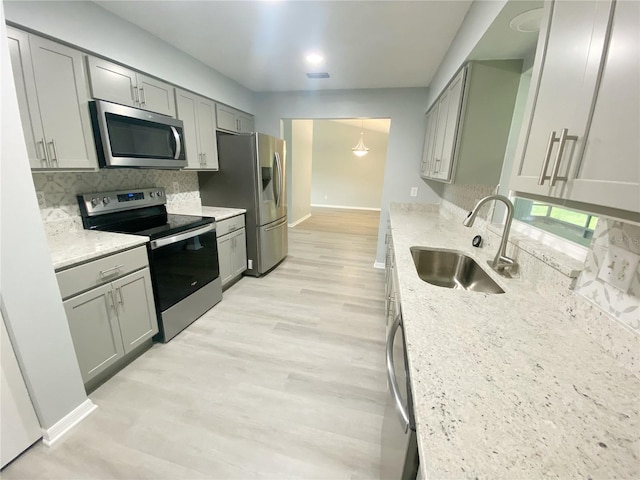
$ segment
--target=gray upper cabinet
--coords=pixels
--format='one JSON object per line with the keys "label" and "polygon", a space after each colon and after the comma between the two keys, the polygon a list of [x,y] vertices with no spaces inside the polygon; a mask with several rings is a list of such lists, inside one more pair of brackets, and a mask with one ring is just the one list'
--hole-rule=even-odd
{"label": "gray upper cabinet", "polygon": [[529,120],[523,127],[516,157],[516,165],[510,186],[513,191],[560,199],[560,204],[568,200],[638,213],[640,209],[640,168],[638,160],[639,149],[637,135],[639,124],[638,98],[639,70],[638,2],[615,2],[604,0],[597,2],[558,2],[545,4],[545,19],[542,25],[532,82],[535,87],[531,91],[525,115]]}
{"label": "gray upper cabinet", "polygon": [[595,201],[601,205],[640,213],[640,143],[638,136],[640,129],[640,24],[640,2],[618,1],[615,6],[611,35],[591,121],[584,144],[584,153],[568,186],[567,198],[574,201],[590,203]]}
{"label": "gray upper cabinet", "polygon": [[221,104],[216,104],[217,129],[235,133],[249,133],[254,131],[254,121],[252,116]]}
{"label": "gray upper cabinet", "polygon": [[92,97],[124,105],[138,108],[174,117],[176,116],[176,109],[174,97],[174,86],[117,64],[88,55],[87,60]]}
{"label": "gray upper cabinet", "polygon": [[183,121],[188,165],[186,169],[205,170],[218,170],[218,160],[216,136],[216,106],[214,101],[186,91],[176,88],[177,118]]}
{"label": "gray upper cabinet", "polygon": [[428,112],[423,155],[420,172],[423,178],[450,183],[496,185],[499,181],[523,64],[520,60],[499,60],[495,61],[473,61],[463,67],[454,77]]}
{"label": "gray upper cabinet", "polygon": [[89,95],[84,66],[84,53],[68,47],[7,26],[10,53],[18,98],[20,112],[30,164],[33,169],[60,169],[75,170],[98,169],[97,161],[88,107]]}

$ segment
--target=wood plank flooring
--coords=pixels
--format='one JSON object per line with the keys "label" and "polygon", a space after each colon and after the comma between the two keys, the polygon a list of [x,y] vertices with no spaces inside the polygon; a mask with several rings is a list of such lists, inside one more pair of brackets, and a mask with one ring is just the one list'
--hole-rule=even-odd
{"label": "wood plank flooring", "polygon": [[55,447],[34,446],[2,471],[3,479],[197,479],[295,479],[358,480],[379,478],[380,436],[385,399],[383,271],[373,268],[379,212],[315,209],[311,218],[289,231],[289,256],[278,268],[263,278],[245,277],[224,293],[223,301],[168,344],[155,346],[89,396],[100,407]]}

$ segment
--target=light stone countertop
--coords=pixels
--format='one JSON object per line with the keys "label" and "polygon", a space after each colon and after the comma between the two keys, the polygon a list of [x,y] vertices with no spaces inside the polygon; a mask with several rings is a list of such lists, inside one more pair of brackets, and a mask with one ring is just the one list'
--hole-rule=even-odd
{"label": "light stone countertop", "polygon": [[93,260],[104,256],[145,244],[150,239],[145,236],[87,230],[78,230],[47,236],[48,243],[53,265],[56,271],[78,264]]}
{"label": "light stone countertop", "polygon": [[[549,477],[560,478],[640,478],[640,429],[639,414],[640,380],[622,367],[573,322],[530,287],[531,279],[506,279],[499,276],[485,264],[496,251],[471,247],[473,229],[464,228],[458,219],[449,220],[434,212],[412,212],[392,205],[390,215],[417,429],[418,444],[423,478],[493,478],[516,479]],[[494,295],[437,287],[422,281],[417,275],[409,249],[415,245],[461,251],[473,257],[507,293]]]}

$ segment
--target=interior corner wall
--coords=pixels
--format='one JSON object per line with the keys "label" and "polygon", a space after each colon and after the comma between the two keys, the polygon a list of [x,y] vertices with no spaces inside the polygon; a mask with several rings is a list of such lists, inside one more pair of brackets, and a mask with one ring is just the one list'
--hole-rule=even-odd
{"label": "interior corner wall", "polygon": [[253,92],[185,53],[133,24],[119,17],[90,1],[10,1],[4,0],[6,19],[12,23],[77,46],[126,65],[187,89],[247,112],[253,113]]}
{"label": "interior corner wall", "polygon": [[289,191],[291,200],[291,207],[288,213],[289,217],[289,224],[293,224],[302,220],[306,217],[311,214],[311,193],[312,171],[314,136],[314,120],[291,120],[292,128],[292,136],[291,154],[287,160],[291,165],[291,187]]}
{"label": "interior corner wall", "polygon": [[433,77],[429,87],[429,91],[426,101],[427,109],[431,106],[452,78],[455,73],[464,63],[478,42],[507,3],[507,0],[494,0],[490,1],[473,1],[457,33]]}
{"label": "interior corner wall", "polygon": [[[311,180],[311,204],[318,205],[380,209],[387,153],[388,133],[371,130],[362,130],[358,127],[329,120],[314,120],[313,125],[313,164]],[[359,141],[361,131],[364,131],[364,142],[369,151],[367,155],[359,158],[353,154],[352,149]]]}
{"label": "interior corner wall", "polygon": [[17,98],[9,56],[3,9],[0,4],[1,96],[0,189],[0,296],[2,312],[11,341],[41,426],[48,429],[85,401],[86,396],[57,282],[55,276],[33,184],[21,123],[19,117]]}
{"label": "interior corner wall", "polygon": [[[284,118],[302,119],[369,118],[391,118],[382,195],[376,262],[384,262],[385,254],[384,236],[388,217],[389,202],[419,203],[439,203],[440,198],[432,188],[421,181],[419,174],[426,124],[425,112],[428,88],[404,88],[398,89],[327,90],[300,92],[277,92],[257,93],[254,98],[257,130],[276,136],[280,136],[280,120]],[[411,187],[418,187],[417,197],[410,197]]]}

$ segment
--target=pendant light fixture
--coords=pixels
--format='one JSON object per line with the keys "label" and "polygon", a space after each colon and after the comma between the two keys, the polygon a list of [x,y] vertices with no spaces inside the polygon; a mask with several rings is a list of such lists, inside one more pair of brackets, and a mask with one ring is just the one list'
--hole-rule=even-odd
{"label": "pendant light fixture", "polygon": [[363,124],[364,120],[361,120],[361,130],[359,143],[354,147],[352,149],[353,153],[357,156],[360,157],[365,156],[368,152],[369,149],[364,145],[363,136]]}

